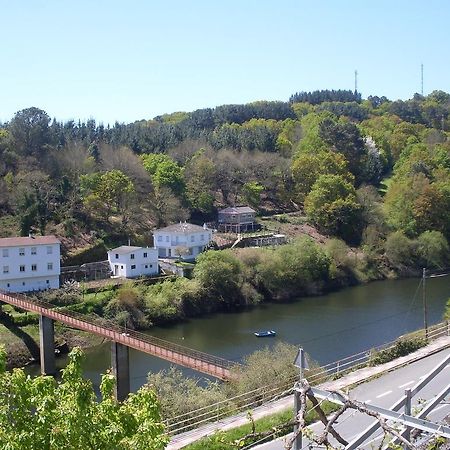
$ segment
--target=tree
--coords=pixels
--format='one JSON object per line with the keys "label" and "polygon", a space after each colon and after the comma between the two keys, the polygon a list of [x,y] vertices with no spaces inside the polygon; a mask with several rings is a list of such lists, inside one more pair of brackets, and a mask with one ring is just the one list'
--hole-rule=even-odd
{"label": "tree", "polygon": [[0,351],[0,390],[4,395],[0,395],[0,447],[6,450],[54,450],[63,448],[69,450],[87,449],[98,450],[142,450],[151,448],[157,450],[164,449],[168,441],[160,416],[160,409],[154,392],[148,387],[141,388],[136,394],[131,394],[123,403],[118,403],[113,397],[114,378],[109,374],[103,375],[100,388],[101,398],[98,402],[91,382],[83,379],[81,367],[82,353],[77,347],[69,354],[69,361],[59,381],[47,376],[28,377],[21,368],[10,372],[5,371],[5,350]]}
{"label": "tree", "polygon": [[216,182],[216,168],[214,162],[206,156],[204,149],[200,149],[188,161],[185,166],[184,175],[186,186],[186,196],[192,208],[206,214],[211,213],[213,207]]}
{"label": "tree", "polygon": [[351,182],[353,181],[353,177],[348,171],[347,166],[347,162],[344,156],[338,153],[327,151],[322,151],[314,154],[310,153],[301,153],[297,155],[292,164],[292,175],[295,186],[296,193],[300,201],[303,201],[320,175],[328,174],[341,175]]}
{"label": "tree", "polygon": [[102,210],[106,220],[112,213],[117,213],[121,215],[122,224],[126,225],[128,221],[127,214],[131,205],[130,198],[135,192],[134,184],[129,177],[119,170],[113,170],[100,174],[98,173],[82,177],[83,185],[85,190],[90,190],[90,194],[86,195],[84,201],[85,205],[90,209],[94,211],[98,209]]}
{"label": "tree", "polygon": [[324,232],[335,235],[342,238],[348,242],[356,242],[359,240],[361,227],[361,207],[356,199],[356,192],[353,186],[341,176],[337,175],[321,175],[313,186],[311,191],[305,199],[305,211],[309,219]]}
{"label": "tree", "polygon": [[273,251],[267,250],[264,259],[257,269],[259,273],[260,282],[273,298],[282,300],[292,298],[293,295],[312,294],[320,292],[324,282],[328,279],[330,260],[329,256],[310,237],[303,237],[296,240],[293,244],[282,246]]}
{"label": "tree", "polygon": [[166,187],[172,190],[175,195],[180,195],[184,194],[185,186],[183,175],[183,169],[174,161],[169,156],[162,154],[146,154],[141,156],[144,168],[151,176],[154,185],[157,190],[162,187]]}
{"label": "tree", "polygon": [[367,154],[367,150],[363,139],[358,128],[353,123],[347,122],[342,123],[326,117],[320,124],[319,136],[336,151],[344,155],[348,162],[348,166],[350,171],[355,177],[357,184],[365,181],[362,160]]}
{"label": "tree", "polygon": [[244,200],[245,198],[246,203],[253,207],[257,208],[260,204],[261,200],[261,194],[264,190],[264,186],[255,181],[251,181],[244,184],[242,189]]}
{"label": "tree", "polygon": [[35,107],[31,107],[17,112],[9,124],[9,130],[12,136],[14,149],[23,156],[33,156],[37,157],[42,156],[44,145],[50,143],[49,125],[50,119],[46,112]]}
{"label": "tree", "polygon": [[410,267],[415,265],[416,257],[416,252],[415,243],[407,237],[402,231],[398,231],[390,234],[387,238],[385,244],[385,253],[388,260],[395,268],[400,269],[404,267]]}
{"label": "tree", "polygon": [[232,304],[235,300],[240,298],[240,287],[242,283],[242,270],[239,262],[229,251],[208,251],[198,256],[196,265],[194,269],[194,278],[200,285],[208,297],[218,298],[226,304]]}
{"label": "tree", "polygon": [[441,269],[445,267],[449,259],[449,246],[447,241],[443,234],[437,231],[426,231],[417,238],[418,247],[417,250],[419,255],[427,267]]}

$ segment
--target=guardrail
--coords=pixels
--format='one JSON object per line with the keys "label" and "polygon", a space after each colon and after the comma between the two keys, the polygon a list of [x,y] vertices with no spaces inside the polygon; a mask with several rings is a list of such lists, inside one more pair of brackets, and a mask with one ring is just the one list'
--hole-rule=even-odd
{"label": "guardrail", "polygon": [[174,343],[111,323],[104,319],[88,316],[72,311],[68,311],[46,302],[39,300],[33,300],[22,294],[11,294],[0,290],[0,301],[4,302],[25,310],[34,312],[66,324],[75,328],[94,333],[135,349],[166,359],[172,362],[204,372],[222,379],[229,379],[229,368],[237,363]]}
{"label": "guardrail", "polygon": [[[250,409],[275,401],[292,393],[294,382],[298,380],[298,374],[282,382],[275,382],[225,400],[170,418],[165,421],[167,432],[173,436],[236,414],[244,413]],[[399,337],[395,340],[373,348],[338,360],[305,372],[310,385],[317,385],[334,378],[342,376],[349,372],[366,366],[374,352],[378,352],[392,348],[400,339],[409,338],[425,338],[425,330],[423,329]],[[442,322],[428,328],[428,340],[433,340],[443,336],[450,336],[450,322]]]}

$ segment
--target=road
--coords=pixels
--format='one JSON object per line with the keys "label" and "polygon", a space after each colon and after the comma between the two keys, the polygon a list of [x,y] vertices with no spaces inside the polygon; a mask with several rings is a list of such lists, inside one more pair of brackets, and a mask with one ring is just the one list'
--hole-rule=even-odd
{"label": "road", "polygon": [[[405,389],[413,387],[418,382],[434,367],[450,353],[450,349],[447,349],[406,366],[385,374],[374,380],[360,385],[349,392],[350,398],[388,408],[392,406],[404,393]],[[359,412],[347,411],[339,420],[336,430],[349,442],[361,433],[374,419],[366,416]],[[413,408],[418,405],[418,401],[431,399],[449,383],[450,377],[450,364],[413,398]],[[450,405],[447,398],[447,403],[442,403],[428,416],[429,420],[437,422],[450,414]],[[261,450],[284,450],[285,438],[280,439],[255,447]],[[374,436],[360,448],[372,448],[374,443]],[[321,424],[316,424],[311,427],[316,433],[324,429]],[[304,439],[304,448],[308,448],[308,442]]]}

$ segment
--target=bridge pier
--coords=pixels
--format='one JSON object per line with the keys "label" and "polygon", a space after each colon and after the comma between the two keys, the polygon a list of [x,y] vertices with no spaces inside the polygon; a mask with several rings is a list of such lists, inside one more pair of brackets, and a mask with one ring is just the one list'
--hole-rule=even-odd
{"label": "bridge pier", "polygon": [[115,398],[119,401],[124,401],[130,392],[130,382],[129,359],[129,347],[113,341],[111,349],[112,373],[115,377],[116,381],[115,390]]}
{"label": "bridge pier", "polygon": [[41,373],[44,375],[56,375],[55,353],[54,332],[54,320],[40,314],[39,319],[39,326],[40,348],[40,359]]}

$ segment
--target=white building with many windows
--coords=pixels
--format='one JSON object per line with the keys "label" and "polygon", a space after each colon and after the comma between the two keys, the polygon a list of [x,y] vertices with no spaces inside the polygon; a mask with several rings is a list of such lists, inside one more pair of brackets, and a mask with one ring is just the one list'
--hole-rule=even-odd
{"label": "white building with many windows", "polygon": [[0,238],[0,289],[9,292],[24,292],[36,290],[55,289],[59,288],[60,284],[59,278],[60,274],[60,241],[54,236],[30,236],[27,237]]}
{"label": "white building with many windows", "polygon": [[179,258],[185,260],[194,260],[205,248],[212,241],[212,231],[205,226],[200,226],[183,222],[185,223],[174,224],[154,231],[154,245],[157,249],[159,258]]}
{"label": "white building with many windows", "polygon": [[111,269],[112,277],[133,278],[141,276],[149,276],[159,274],[158,255],[157,249],[145,247],[127,246],[122,246],[108,251],[108,260]]}

